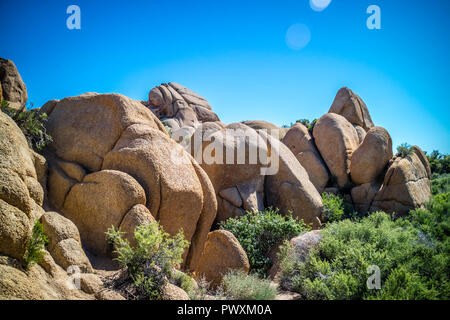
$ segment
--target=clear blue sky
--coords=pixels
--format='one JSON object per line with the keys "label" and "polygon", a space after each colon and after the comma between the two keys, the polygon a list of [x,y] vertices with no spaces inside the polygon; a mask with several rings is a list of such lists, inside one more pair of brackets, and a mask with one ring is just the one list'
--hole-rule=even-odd
{"label": "clear blue sky", "polygon": [[[449,63],[450,51],[449,22],[450,0],[333,0],[322,12],[312,11],[308,0],[282,1],[249,0],[167,1],[156,0],[136,1],[86,1],[78,0],[40,1],[0,0],[0,56],[12,59],[16,64],[28,88],[29,100],[39,107],[48,100],[81,94],[88,91],[121,93],[136,99],[147,99],[148,91],[163,82],[173,81],[189,87],[208,99],[214,110],[225,123],[254,119],[263,119],[279,125],[288,124],[302,118],[316,119],[327,112],[340,86],[348,86],[361,96],[368,106],[375,123],[389,130],[395,146],[403,142],[420,145],[426,151],[438,150],[450,153]],[[310,29],[311,41],[301,50],[293,50],[286,43],[286,33],[290,26],[299,23],[304,24]],[[81,30],[67,30],[66,25],[66,9],[71,3],[81,7]],[[366,27],[367,7],[376,3],[381,9],[381,30],[370,30]]]}

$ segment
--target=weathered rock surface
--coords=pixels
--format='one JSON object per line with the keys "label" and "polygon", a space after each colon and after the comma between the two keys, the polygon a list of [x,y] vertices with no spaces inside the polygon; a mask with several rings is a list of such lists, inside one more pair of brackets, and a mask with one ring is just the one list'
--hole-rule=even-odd
{"label": "weathered rock surface", "polygon": [[427,158],[419,147],[413,146],[413,153],[405,158],[397,157],[390,166],[384,178],[383,185],[376,195],[371,207],[370,211],[383,210],[389,212],[394,212],[400,215],[405,215],[412,209],[419,207],[431,199],[431,173],[429,164]]}
{"label": "weathered rock surface", "polygon": [[335,113],[327,113],[318,120],[314,128],[313,133],[316,145],[329,170],[332,175],[336,176],[338,184],[341,187],[349,182],[350,165],[353,152],[359,147],[359,138],[355,128],[342,116]]}
{"label": "weathered rock surface", "polygon": [[265,193],[267,204],[274,207],[279,208],[281,213],[292,212],[293,216],[303,220],[307,224],[311,224],[313,228],[317,228],[321,226],[320,218],[323,206],[321,197],[317,190],[309,179],[307,172],[297,160],[294,155],[287,146],[263,132],[259,132],[267,140],[270,152],[275,154],[278,158],[278,171],[274,174],[265,176]]}
{"label": "weathered rock surface", "polygon": [[135,246],[137,243],[134,237],[134,231],[136,227],[143,225],[152,223],[156,221],[149,211],[143,204],[137,204],[131,208],[124,216],[119,228],[121,232],[124,232],[124,238],[127,239],[132,246]]}
{"label": "weathered rock surface", "polygon": [[191,257],[200,255],[208,232],[216,214],[217,206],[213,190],[208,178],[194,160],[168,136],[164,127],[151,111],[142,104],[118,94],[105,94],[87,93],[80,96],[67,98],[56,103],[49,115],[48,130],[54,139],[48,180],[50,203],[64,212],[79,228],[83,245],[97,253],[105,253],[106,247],[104,232],[113,224],[117,229],[125,215],[135,205],[145,205],[154,218],[159,221],[167,232],[175,235],[182,227],[186,239],[191,242],[191,246],[185,253],[185,261],[189,261],[188,267],[195,263]]}
{"label": "weathered rock surface", "polygon": [[162,299],[165,300],[190,300],[189,297],[185,291],[179,287],[176,286],[170,283],[167,283],[162,290]]}
{"label": "weathered rock surface", "polygon": [[213,112],[211,107],[205,99],[191,90],[176,83],[170,82],[172,83],[165,83],[152,89],[149,94],[148,106],[163,123],[172,129],[176,129],[184,127],[196,127],[199,123],[206,122],[213,122],[220,121],[218,116]]}
{"label": "weathered rock surface", "polygon": [[[9,103],[9,107],[18,110],[22,110],[25,108],[25,104],[27,100],[27,89],[15,65],[11,60],[0,58],[0,86],[2,87],[0,91],[0,96]],[[0,97],[0,101],[2,100]]]}
{"label": "weathered rock surface", "polygon": [[328,112],[338,114],[346,118],[352,124],[360,126],[367,131],[374,126],[367,107],[366,105],[360,97],[347,87],[342,87],[338,92]]}
{"label": "weathered rock surface", "polygon": [[262,120],[248,120],[241,122],[244,124],[257,131],[260,130],[266,130],[268,134],[272,135],[275,138],[282,140],[286,134],[289,129],[290,128],[285,128],[276,126],[276,125],[266,121]]}
{"label": "weathered rock surface", "polygon": [[322,192],[328,181],[329,177],[327,168],[316,148],[315,144],[307,128],[300,123],[297,123],[288,131],[282,141],[292,152],[300,163],[308,173],[309,178],[319,192]]}
{"label": "weathered rock surface", "polygon": [[380,182],[374,181],[376,182],[367,183],[357,186],[351,189],[351,195],[354,207],[358,212],[364,212],[362,213],[368,212],[373,201],[375,197],[381,186]]}
{"label": "weathered rock surface", "polygon": [[352,181],[359,184],[369,183],[375,181],[383,171],[389,161],[393,157],[392,146],[392,141],[388,131],[381,127],[372,127],[367,133],[363,142],[352,154],[350,170]]}
{"label": "weathered rock surface", "polygon": [[231,232],[224,230],[217,230],[209,233],[205,246],[205,247],[195,271],[196,277],[200,279],[200,278],[204,277],[207,282],[210,282],[210,287],[215,288],[221,284],[223,277],[228,271],[235,270],[239,270],[247,273],[250,267],[247,255],[235,237]]}

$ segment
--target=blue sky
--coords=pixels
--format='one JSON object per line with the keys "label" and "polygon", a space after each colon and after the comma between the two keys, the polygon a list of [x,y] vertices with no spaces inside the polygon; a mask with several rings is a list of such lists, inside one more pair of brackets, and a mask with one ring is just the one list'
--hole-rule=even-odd
{"label": "blue sky", "polygon": [[[450,0],[417,1],[409,0],[332,0],[329,6],[321,12],[312,10],[308,0],[282,1],[249,0],[121,1],[63,1],[13,1],[1,0],[0,5],[0,56],[11,59],[15,62],[28,88],[29,101],[40,107],[48,100],[81,94],[88,91],[121,93],[136,99],[146,99],[150,89],[163,82],[174,81],[190,88],[208,99],[214,110],[225,123],[262,118],[278,125],[289,124],[303,118],[315,119],[327,112],[338,89],[346,85],[360,95],[366,103],[376,125],[383,126],[390,132],[395,147],[404,142],[418,145],[429,152],[435,149],[450,153],[450,91],[448,87],[450,47],[449,26]],[[311,40],[302,50],[293,50],[286,43],[286,33],[290,26],[301,23],[310,28]],[[67,30],[66,25],[66,7],[76,3],[81,9],[81,30]],[[373,3],[381,8],[381,30],[368,30],[366,8]]]}

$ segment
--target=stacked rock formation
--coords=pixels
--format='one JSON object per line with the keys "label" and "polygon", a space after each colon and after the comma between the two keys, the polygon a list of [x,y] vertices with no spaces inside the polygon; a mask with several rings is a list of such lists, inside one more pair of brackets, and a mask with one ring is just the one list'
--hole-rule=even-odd
{"label": "stacked rock formation", "polygon": [[11,60],[0,58],[0,103],[3,99],[8,102],[10,108],[17,110],[24,110],[27,99],[27,89],[15,65]]}
{"label": "stacked rock formation", "polygon": [[349,89],[345,87],[339,90],[329,111],[318,120],[313,129],[312,137],[304,126],[297,124],[290,129],[283,140],[306,170],[309,177],[319,192],[336,180],[335,187],[344,188],[351,187],[351,200],[356,210],[362,212],[381,210],[392,212],[402,215],[430,200],[431,196],[430,181],[431,177],[429,164],[426,157],[418,147],[414,145],[412,155],[402,158],[393,155],[391,138],[387,130],[381,127],[374,126],[367,107],[361,98]]}

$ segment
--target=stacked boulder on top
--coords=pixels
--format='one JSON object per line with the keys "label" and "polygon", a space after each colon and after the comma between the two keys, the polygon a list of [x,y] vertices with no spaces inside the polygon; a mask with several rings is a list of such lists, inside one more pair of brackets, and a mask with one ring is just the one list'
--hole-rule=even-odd
{"label": "stacked boulder on top", "polygon": [[303,125],[297,124],[290,129],[283,140],[306,170],[309,177],[319,192],[324,191],[326,186],[334,179],[338,188],[351,187],[351,196],[355,209],[361,212],[384,210],[402,215],[430,200],[431,196],[430,181],[431,177],[430,168],[427,158],[417,146],[412,147],[412,152],[404,158],[393,155],[391,138],[387,130],[381,127],[374,126],[367,107],[360,97],[345,87],[339,90],[329,111],[318,120],[313,129],[312,137]]}
{"label": "stacked boulder on top", "polygon": [[15,110],[22,111],[25,107],[28,98],[27,93],[27,89],[15,65],[11,60],[0,58],[0,102],[4,100],[9,103],[9,107]]}
{"label": "stacked boulder on top", "polygon": [[210,122],[215,122],[222,125],[218,116],[213,112],[211,107],[205,99],[191,90],[176,83],[165,83],[152,89],[149,94],[148,102],[143,102],[165,125],[173,130],[184,128],[195,128],[199,123]]}

